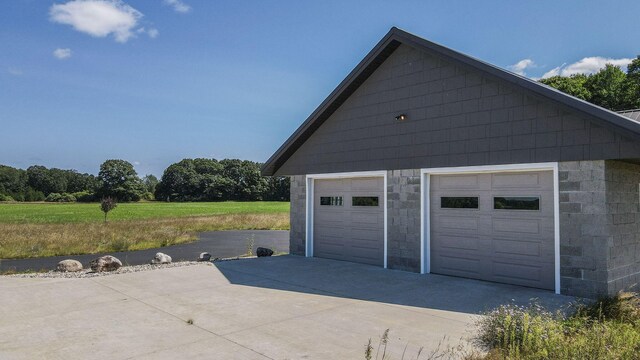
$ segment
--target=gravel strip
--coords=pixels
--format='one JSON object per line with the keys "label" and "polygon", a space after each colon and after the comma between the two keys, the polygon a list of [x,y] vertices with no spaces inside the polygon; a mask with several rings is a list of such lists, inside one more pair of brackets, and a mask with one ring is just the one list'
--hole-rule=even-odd
{"label": "gravel strip", "polygon": [[10,275],[2,275],[1,277],[28,278],[87,278],[105,276],[119,274],[132,273],[153,270],[169,268],[200,265],[212,266],[212,262],[204,262],[187,261],[183,262],[176,262],[167,264],[124,266],[115,271],[107,272],[92,272],[91,269],[87,269],[76,272],[64,272],[52,271],[37,273],[14,274]]}

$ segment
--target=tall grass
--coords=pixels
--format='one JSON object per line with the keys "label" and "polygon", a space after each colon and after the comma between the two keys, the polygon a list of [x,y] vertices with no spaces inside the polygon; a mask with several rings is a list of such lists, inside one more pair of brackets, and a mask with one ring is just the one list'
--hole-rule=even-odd
{"label": "tall grass", "polygon": [[[476,347],[466,346],[462,343],[455,347],[443,346],[446,338],[423,359],[430,360],[451,360],[455,359],[474,360],[634,360],[640,359],[640,297],[633,293],[620,293],[616,296],[602,298],[594,302],[574,304],[572,311],[568,311],[569,315],[560,312],[552,313],[535,303],[525,306],[519,306],[511,304],[503,305],[485,314],[477,321]],[[365,359],[391,359],[386,352],[389,330],[382,337],[374,358],[374,348],[370,339],[365,348]],[[422,348],[415,356],[406,359],[421,359]],[[406,350],[401,356],[393,359],[405,360]]]}
{"label": "tall grass", "polygon": [[614,297],[601,299],[592,304],[584,305],[577,305],[574,313],[567,317],[560,313],[552,314],[537,305],[522,307],[511,305],[503,305],[490,312],[479,321],[478,342],[489,350],[484,359],[540,360],[547,359],[569,360],[578,359],[626,359],[633,360],[640,359],[640,301],[635,294],[623,294]]}
{"label": "tall grass", "polygon": [[106,223],[98,222],[63,223],[0,223],[0,258],[8,259],[109,252],[147,249],[191,242],[197,240],[197,233],[202,231],[247,229],[252,230],[289,229],[289,213],[267,213],[265,214],[231,214],[200,217],[191,217],[160,219],[126,220]]}

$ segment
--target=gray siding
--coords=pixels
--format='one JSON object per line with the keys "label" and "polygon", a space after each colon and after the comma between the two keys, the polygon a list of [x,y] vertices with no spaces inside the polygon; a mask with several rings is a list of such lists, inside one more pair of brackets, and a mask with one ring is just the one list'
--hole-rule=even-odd
{"label": "gray siding", "polygon": [[[401,45],[355,92],[276,172],[280,175],[375,170],[411,169],[434,167],[599,159],[640,158],[640,144],[598,125],[597,121],[525,90],[464,66],[455,64],[437,55]],[[402,123],[393,118],[401,113],[407,114],[408,119]]]}

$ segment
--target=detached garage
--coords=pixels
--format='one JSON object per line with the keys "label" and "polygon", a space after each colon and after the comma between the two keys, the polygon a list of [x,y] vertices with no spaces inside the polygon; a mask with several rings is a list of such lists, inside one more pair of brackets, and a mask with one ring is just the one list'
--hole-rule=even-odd
{"label": "detached garage", "polygon": [[640,281],[640,124],[637,120],[640,110],[618,114],[572,97],[551,88],[394,28],[390,31],[264,165],[263,175],[291,175],[291,253],[361,263],[400,270],[456,276],[547,289],[563,294],[593,297],[632,287]]}

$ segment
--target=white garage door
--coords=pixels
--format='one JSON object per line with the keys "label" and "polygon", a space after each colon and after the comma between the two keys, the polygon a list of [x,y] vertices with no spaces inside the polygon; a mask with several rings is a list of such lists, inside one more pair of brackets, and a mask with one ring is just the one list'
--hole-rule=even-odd
{"label": "white garage door", "polygon": [[554,218],[553,171],[537,171],[533,172],[491,173],[444,175],[432,175],[430,180],[431,272],[546,289],[554,289]]}
{"label": "white garage door", "polygon": [[314,193],[313,250],[314,256],[383,266],[384,260],[384,200],[383,196],[384,180],[381,176],[368,178],[318,179],[314,180]]}

